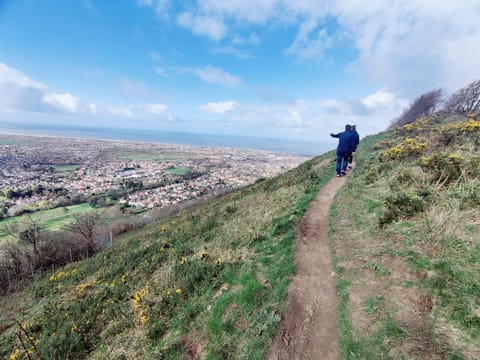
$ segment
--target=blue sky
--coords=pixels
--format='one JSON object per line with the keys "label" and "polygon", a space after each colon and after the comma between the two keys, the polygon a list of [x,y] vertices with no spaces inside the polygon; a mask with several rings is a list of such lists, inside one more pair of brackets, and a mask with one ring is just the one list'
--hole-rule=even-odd
{"label": "blue sky", "polygon": [[329,137],[328,133],[340,131],[345,123],[355,123],[361,135],[372,134],[385,129],[415,97],[435,88],[443,88],[447,94],[480,77],[480,1],[411,0],[371,1],[347,0],[330,1],[316,0],[207,0],[185,1],[161,0],[42,0],[0,0],[0,121],[37,124],[130,128],[314,140]]}

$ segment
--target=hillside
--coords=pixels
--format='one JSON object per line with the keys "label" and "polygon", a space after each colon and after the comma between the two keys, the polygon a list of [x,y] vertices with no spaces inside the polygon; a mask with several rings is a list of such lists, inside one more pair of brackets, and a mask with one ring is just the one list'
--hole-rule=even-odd
{"label": "hillside", "polygon": [[[328,153],[307,162],[283,175],[258,183],[119,238],[112,249],[81,262],[74,263],[41,279],[25,290],[1,298],[0,356],[13,359],[42,358],[135,359],[264,359],[282,316],[290,277],[294,273],[295,227],[318,191],[333,176],[333,155]],[[340,351],[342,359],[480,359],[480,268],[479,212],[480,198],[480,124],[475,117],[452,117],[430,116],[362,140],[356,158],[356,168],[336,196],[329,218],[338,300]]]}
{"label": "hillside", "polygon": [[333,169],[332,154],[327,154],[305,163],[293,170],[273,179],[260,181],[239,191],[181,213],[164,221],[128,234],[117,241],[112,249],[80,262],[74,263],[41,279],[25,290],[1,298],[0,357],[14,359],[39,358],[142,359],[174,359],[195,358],[216,359],[239,358],[259,359],[265,355],[281,316],[289,278],[294,271],[293,263],[295,227],[318,190],[331,176]]}
{"label": "hillside", "polygon": [[357,166],[344,189],[339,192],[330,214],[330,233],[334,247],[339,307],[341,350],[344,359],[480,359],[480,124],[477,116],[453,117],[432,116],[421,118],[413,122],[364,139],[357,154]]}

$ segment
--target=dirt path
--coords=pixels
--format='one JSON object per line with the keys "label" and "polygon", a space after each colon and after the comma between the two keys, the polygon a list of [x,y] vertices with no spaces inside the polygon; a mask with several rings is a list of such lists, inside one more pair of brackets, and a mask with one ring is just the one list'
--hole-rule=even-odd
{"label": "dirt path", "polygon": [[334,197],[345,181],[345,177],[340,178],[334,177],[320,191],[317,196],[310,204],[309,208],[300,224],[297,239],[297,248],[295,260],[297,271],[291,282],[288,290],[287,313],[280,326],[280,330],[274,339],[267,358],[271,360],[331,360],[339,358],[338,351],[337,306],[334,274],[331,259],[330,244],[328,234],[328,213]]}

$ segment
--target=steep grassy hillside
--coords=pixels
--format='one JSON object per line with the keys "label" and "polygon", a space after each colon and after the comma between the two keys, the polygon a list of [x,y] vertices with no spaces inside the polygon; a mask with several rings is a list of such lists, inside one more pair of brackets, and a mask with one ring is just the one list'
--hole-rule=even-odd
{"label": "steep grassy hillside", "polygon": [[422,118],[413,123],[363,140],[357,154],[357,169],[348,180],[347,185],[337,196],[330,216],[331,232],[336,262],[342,354],[344,359],[480,359],[480,123],[472,117]]}
{"label": "steep grassy hillside", "polygon": [[332,153],[314,159],[275,179],[265,180],[199,207],[194,208],[142,230],[131,233],[117,241],[112,249],[82,262],[74,263],[39,280],[26,290],[0,298],[0,357],[14,359],[40,358],[45,359],[194,359],[261,359],[267,350],[282,313],[289,277],[294,272],[293,255],[296,224],[319,189],[333,174]]}

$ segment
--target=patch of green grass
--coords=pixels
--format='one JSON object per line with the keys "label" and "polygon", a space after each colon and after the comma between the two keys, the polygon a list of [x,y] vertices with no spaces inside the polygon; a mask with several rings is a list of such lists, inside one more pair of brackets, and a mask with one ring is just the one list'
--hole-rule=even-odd
{"label": "patch of green grass", "polygon": [[380,277],[385,276],[387,276],[391,274],[391,271],[387,269],[380,264],[378,260],[371,260],[373,261],[369,261],[363,265],[364,270],[365,269],[374,270],[376,275]]}
{"label": "patch of green grass", "polygon": [[0,146],[7,145],[29,145],[29,141],[24,139],[14,138],[4,138],[0,136]]}
{"label": "patch of green grass", "polygon": [[165,170],[165,172],[169,174],[183,176],[188,174],[191,173],[192,170],[188,168],[184,168],[182,167],[180,168],[173,168]]}
{"label": "patch of green grass", "polygon": [[371,297],[370,297],[366,300],[364,310],[365,313],[370,315],[375,314],[376,314],[379,309],[380,304],[384,301],[384,297],[381,295],[376,295]]}
{"label": "patch of green grass", "polygon": [[129,154],[120,156],[120,158],[127,160],[131,160],[136,161],[134,160],[142,161],[146,161],[150,160],[155,161],[159,159],[159,155],[147,153],[135,153],[133,154]]}
{"label": "patch of green grass", "polygon": [[[63,229],[66,222],[68,222],[73,216],[96,210],[87,203],[75,205],[66,207],[46,210],[36,212],[30,215],[33,219],[38,220],[40,228],[51,231]],[[1,220],[0,223],[0,243],[2,240],[12,240],[11,236],[3,230],[5,225],[10,225],[16,222],[20,223],[24,222],[28,223],[27,215],[22,215]]]}
{"label": "patch of green grass", "polygon": [[78,170],[81,167],[78,165],[73,164],[69,165],[55,165],[54,167],[57,172],[69,172]]}

